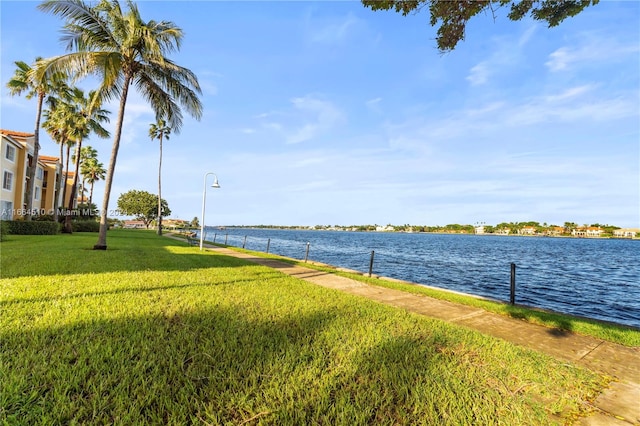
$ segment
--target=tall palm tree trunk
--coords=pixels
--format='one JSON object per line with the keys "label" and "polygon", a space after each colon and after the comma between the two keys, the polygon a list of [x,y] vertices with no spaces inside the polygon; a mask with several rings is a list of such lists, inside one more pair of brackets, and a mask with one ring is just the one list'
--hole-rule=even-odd
{"label": "tall palm tree trunk", "polygon": [[[60,160],[59,158],[60,169],[59,178],[57,179],[55,192],[54,205],[54,222],[58,222],[59,210],[60,205],[59,201],[60,197],[60,193],[62,189],[63,171],[63,166],[62,168],[63,160],[63,144],[61,140],[60,145]],[[64,203],[64,198],[63,201]]]}
{"label": "tall palm tree trunk", "polygon": [[[71,189],[69,202],[68,207],[69,212],[73,210],[74,206],[74,202],[77,194],[77,189],[79,171],[80,163],[80,155],[82,144],[82,137],[79,137],[77,144],[75,158],[75,173]],[[64,233],[72,233],[72,227],[71,214],[67,214],[65,218]]]}
{"label": "tall palm tree trunk", "polygon": [[158,228],[157,235],[162,236],[162,221],[161,198],[161,180],[162,158],[162,134],[159,138],[160,152],[159,162],[158,183],[158,218],[157,222],[158,224]]}
{"label": "tall palm tree trunk", "polygon": [[39,140],[39,131],[42,112],[42,107],[45,95],[41,90],[38,94],[38,102],[34,133],[34,153],[32,159],[32,167],[28,171],[28,178],[26,186],[26,198],[25,202],[26,206],[26,210],[25,220],[29,221],[33,218],[31,212],[33,205],[33,200],[35,184],[34,184],[35,174],[39,157],[39,151],[40,147]]}
{"label": "tall palm tree trunk", "polygon": [[63,175],[62,205],[64,208],[66,198],[67,186],[67,181],[69,169],[70,153],[71,147],[72,146],[67,143],[66,156],[65,163],[65,169]]}
{"label": "tall palm tree trunk", "polygon": [[92,202],[93,191],[94,187],[94,180],[92,180],[91,183],[90,189],[89,202],[89,206],[91,206]]}
{"label": "tall palm tree trunk", "polygon": [[113,178],[121,136],[126,103],[129,87],[131,83],[131,76],[125,75],[119,108],[118,117],[115,129],[114,138],[110,160],[105,181],[105,189],[102,208],[100,218],[100,224],[98,241],[93,247],[94,250],[107,250],[107,245],[106,241],[108,226],[107,218],[109,200]]}

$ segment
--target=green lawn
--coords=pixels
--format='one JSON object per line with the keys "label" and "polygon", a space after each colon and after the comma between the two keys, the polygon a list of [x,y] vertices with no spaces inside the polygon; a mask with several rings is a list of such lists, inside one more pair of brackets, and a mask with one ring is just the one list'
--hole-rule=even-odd
{"label": "green lawn", "polygon": [[97,235],[79,233],[55,236],[9,236],[0,245],[0,423],[31,424],[332,424],[542,424],[569,422],[589,410],[589,403],[606,385],[607,379],[589,371],[459,327],[309,284],[271,269],[213,253],[144,231],[116,230],[109,233],[109,251],[91,251]]}
{"label": "green lawn", "polygon": [[260,257],[277,259],[286,262],[346,277],[372,285],[400,290],[406,292],[418,294],[480,308],[491,312],[524,320],[551,328],[567,331],[588,336],[631,347],[640,347],[640,330],[636,328],[588,318],[568,315],[550,311],[517,305],[513,306],[509,304],[449,291],[432,287],[376,277],[369,278],[361,273],[354,273],[341,271],[333,267],[311,262],[305,262],[276,255],[257,252],[229,246],[232,250],[249,253]]}

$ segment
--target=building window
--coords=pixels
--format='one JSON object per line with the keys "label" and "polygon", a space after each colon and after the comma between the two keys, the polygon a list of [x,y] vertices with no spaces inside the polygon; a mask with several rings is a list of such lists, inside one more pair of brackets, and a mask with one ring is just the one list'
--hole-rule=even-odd
{"label": "building window", "polygon": [[3,189],[11,191],[12,189],[13,174],[9,171],[5,171],[3,175]]}
{"label": "building window", "polygon": [[13,216],[13,203],[9,201],[5,201],[3,200],[0,204],[0,219],[5,220],[12,220]]}
{"label": "building window", "polygon": [[44,171],[41,167],[37,167],[36,172],[36,178],[40,180],[42,180],[44,175]]}
{"label": "building window", "polygon": [[15,147],[12,146],[8,144],[6,146],[5,154],[5,158],[10,161],[13,162],[14,162],[15,158]]}
{"label": "building window", "polygon": [[36,186],[35,189],[34,194],[34,198],[35,200],[39,200],[40,199],[40,195],[41,191],[40,192],[40,187]]}

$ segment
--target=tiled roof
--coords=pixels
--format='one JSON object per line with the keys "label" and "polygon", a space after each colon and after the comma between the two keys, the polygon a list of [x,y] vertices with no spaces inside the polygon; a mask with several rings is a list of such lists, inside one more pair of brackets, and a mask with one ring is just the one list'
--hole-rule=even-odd
{"label": "tiled roof", "polygon": [[9,136],[25,137],[29,137],[36,136],[32,133],[22,132],[10,130],[2,129],[0,129],[0,134],[8,135]]}
{"label": "tiled roof", "polygon": [[43,155],[39,155],[39,160],[46,161],[55,162],[59,161],[59,158],[57,157]]}

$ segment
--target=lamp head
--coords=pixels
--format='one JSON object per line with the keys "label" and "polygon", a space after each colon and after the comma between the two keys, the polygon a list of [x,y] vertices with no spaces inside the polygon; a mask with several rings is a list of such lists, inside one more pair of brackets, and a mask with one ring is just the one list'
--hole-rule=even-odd
{"label": "lamp head", "polygon": [[218,182],[217,176],[214,176],[214,181],[212,185],[210,186],[213,188],[220,188],[220,186]]}

